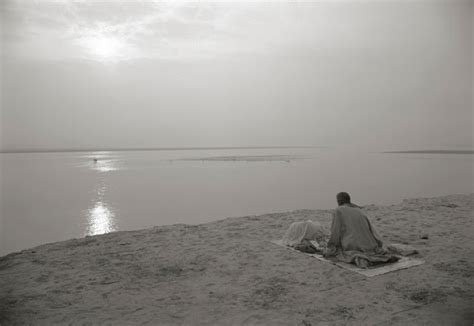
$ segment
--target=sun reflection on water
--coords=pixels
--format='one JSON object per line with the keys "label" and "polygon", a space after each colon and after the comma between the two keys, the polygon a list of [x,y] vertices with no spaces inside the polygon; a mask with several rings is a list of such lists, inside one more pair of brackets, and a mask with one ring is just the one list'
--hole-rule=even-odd
{"label": "sun reflection on water", "polygon": [[98,161],[95,166],[94,169],[100,172],[106,172],[115,171],[119,169],[117,165],[116,161],[109,160],[105,160],[103,161]]}
{"label": "sun reflection on water", "polygon": [[78,159],[77,167],[84,168],[101,173],[104,173],[117,171],[124,170],[125,166],[124,161],[121,156],[114,154],[107,153],[101,152],[95,152],[88,154],[79,156]]}
{"label": "sun reflection on water", "polygon": [[116,171],[120,169],[119,165],[117,160],[106,159],[102,159],[100,160],[98,159],[93,161],[92,166],[91,166],[93,170],[95,170],[99,172],[107,172]]}
{"label": "sun reflection on water", "polygon": [[115,215],[113,211],[107,204],[103,199],[105,191],[105,185],[102,185],[97,192],[97,197],[94,205],[87,212],[87,219],[88,223],[85,235],[94,235],[107,233],[112,232],[116,230],[115,221]]}

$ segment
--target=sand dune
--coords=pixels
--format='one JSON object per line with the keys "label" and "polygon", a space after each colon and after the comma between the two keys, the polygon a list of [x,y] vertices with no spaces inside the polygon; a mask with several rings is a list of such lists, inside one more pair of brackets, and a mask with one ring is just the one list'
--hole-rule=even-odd
{"label": "sand dune", "polygon": [[[400,204],[384,207],[371,205],[365,207],[370,219],[386,241],[410,244],[418,249],[426,264],[409,269],[369,278],[273,245],[268,240],[280,238],[291,222],[310,219],[330,224],[331,212],[326,210],[302,210],[293,212],[233,218],[196,226],[184,225],[163,226],[139,231],[120,232],[44,245],[0,258],[0,324],[5,325],[29,324],[132,325],[340,325],[348,324],[367,325],[471,325],[474,320],[474,254],[473,209],[474,195],[453,195],[444,197],[406,200]],[[422,234],[427,234],[429,239],[421,239]]]}

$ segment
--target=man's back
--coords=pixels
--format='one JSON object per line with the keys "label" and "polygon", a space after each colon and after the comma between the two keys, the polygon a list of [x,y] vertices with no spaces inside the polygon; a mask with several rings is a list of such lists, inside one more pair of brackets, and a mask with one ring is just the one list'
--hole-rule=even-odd
{"label": "man's back", "polygon": [[331,236],[328,243],[328,247],[332,246],[346,251],[377,252],[382,246],[382,242],[373,229],[367,217],[359,208],[346,205],[342,205],[337,208],[335,212],[331,229]]}

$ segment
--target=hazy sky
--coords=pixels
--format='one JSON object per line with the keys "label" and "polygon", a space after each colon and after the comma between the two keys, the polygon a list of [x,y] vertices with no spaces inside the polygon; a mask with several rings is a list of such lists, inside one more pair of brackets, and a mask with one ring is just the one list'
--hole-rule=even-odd
{"label": "hazy sky", "polygon": [[473,146],[473,33],[474,1],[420,1],[400,0],[360,1],[222,2],[218,3],[138,1],[2,0],[0,6],[2,27],[1,96],[1,150],[57,148],[300,145],[346,145],[374,147],[382,149],[410,149]]}

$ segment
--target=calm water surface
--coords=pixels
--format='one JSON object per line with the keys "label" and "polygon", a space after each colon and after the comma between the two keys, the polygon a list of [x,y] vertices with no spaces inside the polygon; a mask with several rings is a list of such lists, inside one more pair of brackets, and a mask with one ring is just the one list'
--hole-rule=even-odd
{"label": "calm water surface", "polygon": [[[130,230],[175,223],[195,224],[230,217],[300,209],[335,207],[335,193],[348,190],[358,204],[394,204],[405,198],[473,192],[473,155],[439,154],[385,154],[327,149],[241,149],[236,150],[189,150],[118,152],[0,154],[1,184],[0,255],[45,243],[120,230]],[[206,160],[214,157],[224,157],[226,160]]]}

